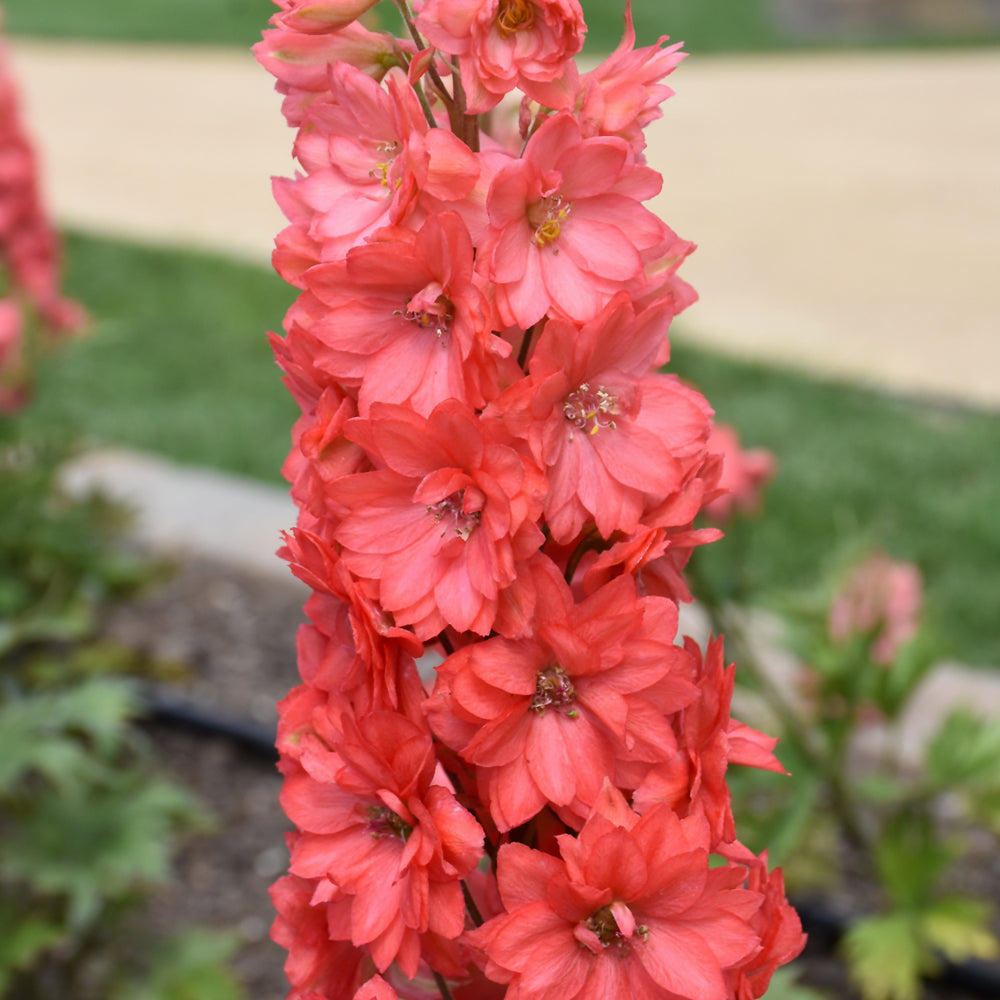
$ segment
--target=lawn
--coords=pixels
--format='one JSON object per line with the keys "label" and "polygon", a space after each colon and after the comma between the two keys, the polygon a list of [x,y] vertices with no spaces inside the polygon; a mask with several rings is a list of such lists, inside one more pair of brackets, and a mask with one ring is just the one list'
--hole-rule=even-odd
{"label": "lawn", "polygon": [[[72,0],[5,0],[10,33],[52,37],[252,45],[276,6],[269,0]],[[765,12],[766,0],[633,0],[634,16],[640,42],[650,43],[665,32],[702,50],[782,47],[783,42]],[[623,3],[619,0],[582,0],[590,31],[590,50],[597,52],[612,49],[621,35]],[[383,18],[394,13],[387,2],[380,9]]]}
{"label": "lawn", "polygon": [[[766,512],[747,542],[747,565],[762,603],[812,584],[820,567],[862,537],[922,566],[927,582],[928,602],[950,655],[972,663],[1000,663],[1000,639],[996,627],[996,568],[1000,561],[1000,469],[994,459],[1000,452],[1000,416],[945,409],[697,351],[692,332],[675,340],[673,369],[700,385],[723,419],[738,426],[747,445],[768,447],[777,455],[781,469],[768,494]],[[69,423],[92,442],[110,442],[158,452],[182,462],[206,465],[277,483],[296,409],[285,393],[265,341],[266,330],[278,328],[293,293],[277,277],[252,266],[210,256],[150,248],[71,234],[67,241],[68,291],[82,300],[97,319],[91,335],[49,362],[35,408],[38,419]],[[725,579],[732,552],[724,543],[706,552],[707,570]]]}
{"label": "lawn", "polygon": [[[271,0],[5,0],[8,31],[12,34],[119,41],[172,42],[249,46],[257,39],[270,14],[276,9]],[[633,12],[639,44],[650,44],[666,32],[676,40],[684,40],[688,49],[698,53],[759,50],[780,50],[802,44],[784,33],[773,15],[770,0],[633,0]],[[588,53],[602,53],[614,47],[621,35],[624,0],[581,0],[589,28]],[[906,36],[897,33],[872,37],[850,38],[851,44],[919,44],[983,40],[979,39]],[[392,5],[384,0],[378,10],[383,18],[394,15]]]}

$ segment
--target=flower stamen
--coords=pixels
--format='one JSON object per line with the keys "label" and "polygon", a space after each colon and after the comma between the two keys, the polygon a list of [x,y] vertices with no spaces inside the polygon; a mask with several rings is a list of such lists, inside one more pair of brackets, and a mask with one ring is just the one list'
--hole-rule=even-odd
{"label": "flower stamen", "polygon": [[572,425],[568,440],[573,441],[574,428],[593,436],[605,428],[613,430],[617,427],[613,418],[617,413],[618,399],[602,386],[591,389],[589,383],[583,383],[565,399],[563,406],[564,416]]}
{"label": "flower stamen", "polygon": [[505,39],[513,33],[530,27],[534,20],[534,6],[527,0],[501,0],[497,16],[497,24],[501,38]]}
{"label": "flower stamen", "polygon": [[551,195],[544,198],[530,207],[528,216],[530,224],[536,226],[531,241],[541,248],[550,245],[560,236],[562,225],[572,212],[572,203],[566,202],[561,196]]}
{"label": "flower stamen", "polygon": [[[464,491],[463,489],[438,502],[425,508],[439,523],[448,517],[453,525],[454,534],[466,541],[479,524],[481,517],[481,511],[467,511],[463,509]],[[447,522],[441,533],[442,538],[449,532]]]}
{"label": "flower stamen", "polygon": [[[389,176],[395,157],[401,148],[398,141],[378,143],[375,147],[376,154],[384,158],[379,160],[369,172],[370,177],[379,179],[382,186],[389,187]],[[397,181],[396,187],[400,186]]]}
{"label": "flower stamen", "polygon": [[374,838],[379,839],[389,836],[396,837],[405,843],[413,830],[413,826],[385,806],[369,806],[364,810],[367,818],[366,831]]}
{"label": "flower stamen", "polygon": [[530,710],[542,715],[550,707],[573,719],[577,718],[579,714],[575,707],[575,689],[569,676],[560,666],[551,666],[540,672],[536,678],[536,691],[529,706]]}
{"label": "flower stamen", "polygon": [[425,290],[412,298],[407,304],[406,310],[398,313],[422,329],[432,330],[443,348],[449,346],[454,314],[453,303],[442,293],[431,299]]}

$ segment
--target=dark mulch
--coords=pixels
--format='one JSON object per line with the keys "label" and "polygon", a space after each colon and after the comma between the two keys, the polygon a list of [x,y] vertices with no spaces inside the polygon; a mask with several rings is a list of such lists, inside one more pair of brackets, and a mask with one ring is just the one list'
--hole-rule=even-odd
{"label": "dark mulch", "polygon": [[[274,912],[266,890],[288,865],[283,833],[290,827],[277,802],[282,780],[270,758],[228,739],[187,727],[156,722],[144,726],[168,773],[196,794],[216,817],[215,832],[187,841],[176,858],[174,880],[153,899],[152,918],[160,926],[199,924],[237,932],[242,944],[233,966],[252,1000],[276,1000],[288,991],[282,967],[286,953],[268,938]],[[208,716],[241,720],[263,734],[273,731],[277,716],[275,704],[298,680],[295,658],[295,637],[306,592],[290,577],[287,585],[206,561],[185,561],[167,581],[139,599],[116,608],[107,624],[110,635],[158,658],[186,664],[188,676],[165,692],[171,700],[183,699]]]}
{"label": "dark mulch", "polygon": [[[243,944],[234,964],[251,1000],[274,1000],[283,996],[288,988],[281,970],[285,953],[268,939],[273,913],[266,888],[284,871],[287,859],[283,835],[288,826],[278,803],[281,781],[272,760],[228,739],[157,721],[146,726],[167,771],[199,796],[217,816],[216,832],[190,840],[177,855],[175,880],[154,899],[153,918],[161,925],[205,924],[237,931]],[[265,733],[272,730],[276,719],[275,703],[297,682],[294,639],[306,592],[292,580],[259,577],[201,560],[189,560],[164,584],[114,612],[108,627],[112,635],[155,656],[182,661],[189,666],[189,677],[169,690],[211,714],[245,720]],[[831,999],[857,1000],[831,950],[831,937],[817,931],[801,964],[804,981],[827,990]],[[934,984],[925,989],[923,1000],[971,1000],[989,995],[955,986]],[[988,874],[1000,890],[1000,858]],[[850,902],[852,890],[848,885],[838,906]]]}

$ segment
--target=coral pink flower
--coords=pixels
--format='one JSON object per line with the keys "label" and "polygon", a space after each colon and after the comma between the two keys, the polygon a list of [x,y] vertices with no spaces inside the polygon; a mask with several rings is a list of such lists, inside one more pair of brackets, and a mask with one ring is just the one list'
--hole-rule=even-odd
{"label": "coral pink flower", "polygon": [[579,826],[595,801],[605,777],[625,783],[631,780],[632,766],[672,758],[676,746],[668,716],[693,700],[696,691],[677,668],[683,665],[684,652],[674,645],[677,605],[662,598],[637,598],[633,579],[622,576],[578,605],[573,604],[569,590],[557,575],[551,576],[535,608],[536,633],[518,641],[496,637],[461,649],[441,663],[427,715],[437,735],[475,767],[493,819],[502,831],[526,822],[551,803],[563,819]]}
{"label": "coral pink flower", "polygon": [[546,121],[528,141],[523,157],[498,169],[486,198],[490,227],[478,248],[477,265],[496,286],[496,300],[501,326],[529,327],[551,310],[581,323],[589,320],[624,286],[644,283],[643,270],[648,254],[664,242],[666,227],[640,203],[660,191],[661,176],[647,167],[636,165],[630,145],[615,137],[583,138],[579,124],[570,113],[561,113]]}
{"label": "coral pink flower", "polygon": [[416,25],[431,44],[451,55],[457,55],[469,113],[476,114],[490,110],[508,93],[516,87],[541,104],[555,110],[570,105],[577,80],[577,71],[573,58],[582,48],[586,28],[578,0],[425,0]]}
{"label": "coral pink flower", "polygon": [[313,410],[302,415],[293,426],[292,435],[293,445],[282,468],[282,473],[291,486],[291,496],[300,507],[318,519],[328,518],[330,514],[327,504],[327,491],[330,484],[343,476],[364,470],[368,465],[363,451],[342,436],[346,422],[357,415],[355,404],[338,386],[332,385],[326,388],[319,397]]}
{"label": "coral pink flower", "polygon": [[723,536],[719,530],[710,528],[669,531],[663,528],[641,528],[634,534],[617,541],[608,549],[581,561],[584,592],[589,594],[612,578],[623,573],[634,577],[642,593],[666,597],[678,603],[688,602],[693,599],[683,577],[683,571],[695,547],[716,541]]}
{"label": "coral pink flower", "polygon": [[917,633],[922,602],[922,581],[918,568],[910,563],[895,562],[883,553],[874,553],[850,573],[831,605],[828,620],[828,631],[833,640],[842,641],[854,634],[870,632],[875,636],[871,655],[877,663],[888,664],[893,661],[900,646],[911,639]]}
{"label": "coral pink flower", "polygon": [[351,995],[361,980],[365,955],[348,942],[335,942],[330,939],[326,907],[310,905],[316,882],[286,874],[270,886],[270,897],[277,913],[271,929],[271,938],[289,952],[283,970],[292,988],[291,997],[337,997]]}
{"label": "coral pink flower", "polygon": [[312,625],[300,627],[298,635],[298,657],[300,673],[304,682],[348,700],[357,714],[382,709],[393,709],[421,723],[423,692],[414,660],[423,653],[423,646],[409,630],[396,626],[385,612],[367,596],[362,586],[352,578],[331,544],[300,526],[289,536],[279,554],[288,560],[295,575],[314,590],[304,609]]}
{"label": "coral pink flower", "polygon": [[264,31],[262,40],[253,46],[255,56],[262,66],[276,78],[276,89],[287,96],[282,109],[287,122],[295,127],[302,124],[306,109],[313,98],[329,89],[330,67],[337,62],[344,62],[380,81],[392,67],[400,65],[396,40],[387,33],[370,31],[355,22],[335,32],[311,34],[279,24]]}
{"label": "coral pink flower", "polygon": [[375,600],[401,625],[411,625],[419,638],[426,640],[447,627],[487,635],[508,603],[517,602],[518,564],[533,555],[544,539],[536,523],[544,493],[544,478],[534,464],[510,448],[491,441],[473,410],[454,400],[440,404],[426,419],[401,405],[372,404],[368,421],[360,418],[348,423],[347,436],[363,446],[377,466],[376,471],[345,477],[331,487],[331,500],[342,508],[343,518],[335,533],[346,566],[357,576],[373,584]]}
{"label": "coral pink flower", "polygon": [[708,442],[708,450],[722,455],[723,461],[719,489],[726,491],[707,505],[705,509],[706,514],[713,522],[721,523],[729,519],[735,511],[751,512],[759,506],[762,487],[774,474],[776,463],[774,456],[765,449],[742,449],[736,429],[726,424],[715,424]]}
{"label": "coral pink flower", "polygon": [[[786,899],[782,871],[778,869],[768,872],[766,850],[758,859],[747,851],[729,859],[749,865],[748,889],[763,893],[764,899],[760,909],[751,920],[751,925],[761,938],[761,950],[726,974],[734,1000],[755,1000],[765,995],[775,969],[791,961],[801,953],[806,943],[799,916]],[[745,861],[743,855],[750,855]]]}
{"label": "coral pink flower", "polygon": [[332,905],[329,914],[332,938],[350,939],[355,946],[367,945],[377,968],[382,972],[396,959],[407,976],[414,976],[420,953],[418,935],[428,932],[454,940],[465,928],[465,904],[460,884],[482,857],[483,831],[471,815],[458,804],[451,790],[436,773],[436,762],[431,738],[411,721],[390,712],[375,712],[355,723],[350,715],[343,716],[344,735],[336,750],[301,758],[304,769],[287,774],[281,797],[283,807],[300,831],[292,850],[290,873],[306,879],[325,880],[326,890],[314,893],[313,902],[323,895]]}
{"label": "coral pink flower", "polygon": [[708,820],[713,845],[735,841],[735,829],[731,809],[731,795],[726,780],[726,770],[731,763],[786,773],[772,751],[777,741],[729,717],[735,674],[734,665],[724,668],[722,638],[710,639],[703,657],[697,643],[685,636],[684,646],[690,658],[690,676],[699,687],[699,697],[675,717],[673,724],[678,746],[677,754],[666,764],[653,767],[636,790],[633,802],[637,809],[644,812],[658,802],[665,802],[680,815],[702,815]]}
{"label": "coral pink flower", "polygon": [[645,148],[644,128],[663,114],[659,106],[674,92],[660,81],[677,67],[687,54],[679,51],[683,42],[662,48],[668,37],[661,37],[655,45],[634,50],[635,36],[631,10],[631,0],[625,0],[625,28],[622,39],[615,51],[595,69],[580,77],[575,107],[584,135],[617,135],[629,142],[637,155]]}
{"label": "coral pink flower", "polygon": [[354,996],[354,1000],[399,1000],[398,996],[388,983],[380,976],[376,975],[361,986]]}
{"label": "coral pink flower", "polygon": [[473,246],[466,227],[457,214],[447,213],[429,218],[418,232],[399,228],[380,231],[368,244],[350,249],[345,261],[318,265],[305,274],[306,285],[327,308],[324,318],[312,326],[312,333],[323,343],[316,363],[346,385],[357,388],[359,413],[366,417],[372,402],[406,403],[425,417],[440,402],[455,398],[477,408],[498,393],[498,363],[512,352],[509,343],[491,334],[487,319],[488,307],[473,279]]}
{"label": "coral pink flower", "polygon": [[303,33],[315,33],[322,34],[342,29],[375,5],[378,0],[276,0],[282,10],[272,16],[271,21]]}
{"label": "coral pink flower", "polygon": [[298,134],[294,153],[308,173],[294,182],[294,198],[310,212],[304,221],[301,208],[285,210],[294,226],[306,225],[308,237],[320,243],[322,260],[340,260],[349,249],[382,226],[407,221],[421,203],[430,211],[440,211],[471,193],[479,177],[479,164],[471,150],[449,130],[429,126],[414,92],[389,75],[385,89],[364,73],[342,62],[330,68],[330,92],[309,104],[305,125]]}
{"label": "coral pink flower", "polygon": [[634,533],[647,502],[679,491],[704,457],[712,412],[703,396],[666,374],[641,375],[658,352],[670,315],[663,309],[649,309],[635,318],[627,294],[621,293],[583,329],[564,321],[548,320],[530,363],[531,375],[508,388],[487,410],[513,437],[524,441],[550,481],[544,514],[553,538],[560,543],[569,542],[591,518],[606,539],[616,531]]}
{"label": "coral pink flower", "polygon": [[596,807],[578,837],[560,836],[561,859],[512,842],[499,848],[498,881],[506,912],[465,936],[486,955],[486,975],[508,985],[507,1000],[590,999],[639,996],[645,1000],[728,1000],[726,974],[759,951],[761,941],[751,922],[762,904],[762,894],[743,888],[747,870],[734,864],[710,868],[708,830],[698,818],[680,819],[666,806],[657,807],[640,817],[630,810],[619,792],[607,787],[605,795],[611,804]]}

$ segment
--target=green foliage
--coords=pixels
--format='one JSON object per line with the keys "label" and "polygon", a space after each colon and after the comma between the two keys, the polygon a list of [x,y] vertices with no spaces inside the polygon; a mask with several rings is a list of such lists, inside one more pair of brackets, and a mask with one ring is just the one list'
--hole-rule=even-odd
{"label": "green foliage", "polygon": [[960,962],[970,959],[995,960],[1000,954],[1000,942],[986,927],[991,914],[989,906],[984,901],[961,897],[945,897],[927,906],[921,914],[921,933],[928,948],[951,962]]}
{"label": "green foliage", "polygon": [[1000,728],[995,723],[976,716],[968,710],[957,710],[949,715],[928,747],[927,762],[927,780],[935,792],[959,798],[970,815],[1000,835]]}
{"label": "green foliage", "polygon": [[[844,847],[850,848],[851,870],[839,869],[839,875],[879,889],[879,911],[864,916],[851,927],[841,945],[851,976],[864,1000],[917,1000],[921,977],[938,972],[942,957],[955,961],[997,955],[998,944],[990,930],[992,903],[956,893],[949,887],[952,869],[966,852],[968,831],[984,822],[1000,833],[997,806],[1000,802],[1000,730],[968,712],[957,712],[945,720],[918,760],[899,757],[898,722],[935,656],[934,643],[921,631],[906,637],[915,603],[912,574],[880,555],[848,573],[840,562],[836,576],[795,595],[784,604],[793,624],[788,634],[800,664],[801,688],[797,694],[777,685],[759,670],[726,608],[710,602],[714,630],[727,635],[727,651],[756,679],[758,692],[782,725],[782,760],[796,779],[786,783],[766,773],[733,776],[734,813],[753,818],[743,828],[752,849],[768,848],[775,862],[790,861],[785,872],[791,889],[799,879],[836,878]],[[859,733],[878,718],[883,736],[878,751],[859,754]],[[891,662],[886,662],[880,634],[891,617],[900,631]],[[715,592],[695,572],[695,594],[711,600]],[[830,605],[839,608],[838,620],[847,633],[830,632]],[[832,826],[840,836],[827,836]]]}
{"label": "green foliage", "polygon": [[[10,33],[60,38],[80,38],[119,41],[207,43],[247,47],[255,41],[275,7],[269,0],[118,0],[5,0]],[[807,44],[784,31],[768,0],[633,0],[633,11],[638,45],[650,45],[664,33],[683,42],[694,53],[789,49]],[[586,55],[604,54],[616,46],[622,32],[624,0],[581,0],[589,30]],[[886,29],[837,39],[824,37],[811,44],[889,45],[988,42],[990,37],[965,37],[956,32],[910,32]],[[383,23],[389,24],[395,10],[389,0],[385,0],[376,10]]]}
{"label": "green foliage", "polygon": [[920,993],[921,954],[918,924],[912,915],[905,913],[894,913],[888,915],[867,917],[855,922],[844,937],[843,948],[853,980],[866,1000],[918,1000]]}
{"label": "green foliage", "polygon": [[138,996],[152,1000],[235,1000],[239,991],[220,961],[233,947],[232,939],[194,933],[160,945],[137,917],[146,893],[169,876],[171,856],[181,835],[206,829],[209,821],[201,806],[179,787],[156,776],[153,761],[133,721],[139,709],[136,681],[123,673],[151,673],[142,657],[100,638],[100,623],[109,603],[150,577],[150,567],[122,546],[115,531],[124,523],[120,513],[99,497],[72,498],[59,490],[57,469],[72,450],[52,428],[41,434],[28,414],[5,420],[0,431],[0,629],[0,916],[0,997],[18,1000],[64,996],[80,1000],[117,1000],[128,983],[145,983]]}
{"label": "green foliage", "polygon": [[672,368],[694,382],[716,406],[718,419],[735,425],[747,447],[766,447],[776,455],[778,472],[767,488],[763,513],[749,524],[728,526],[725,543],[706,547],[699,555],[699,572],[707,576],[721,600],[746,600],[730,593],[737,582],[742,595],[752,594],[754,605],[780,610],[788,593],[812,592],[818,576],[836,575],[848,538],[851,550],[881,548],[918,565],[925,575],[926,606],[934,611],[933,628],[950,657],[972,665],[1000,663],[1000,631],[996,629],[995,580],[1000,548],[1000,464],[983,458],[1000,453],[1000,415],[939,406],[925,399],[892,398],[868,389],[713,354],[693,348],[682,331],[672,338]]}
{"label": "green foliage", "polygon": [[236,947],[237,942],[233,935],[196,930],[181,933],[161,943],[153,954],[150,967],[142,978],[131,981],[112,1000],[239,1000],[241,991],[224,964]]}
{"label": "green foliage", "polygon": [[[19,797],[16,825],[6,834],[4,858],[0,859],[0,883],[29,886],[34,893],[64,900],[66,925],[73,932],[83,931],[96,920],[107,901],[123,898],[138,889],[163,881],[167,876],[175,832],[204,825],[205,820],[196,804],[178,786],[149,778],[145,768],[133,766],[121,769],[108,767],[104,773],[91,775],[91,781],[76,781],[52,794],[40,794],[37,787],[30,789],[30,805],[24,792]],[[90,763],[104,764],[100,757]]]}
{"label": "green foliage", "polygon": [[961,897],[946,897],[920,908],[901,909],[890,914],[863,918],[852,925],[843,942],[843,948],[853,980],[866,1000],[917,1000],[921,994],[920,976],[934,974],[939,968],[941,958],[959,962],[972,958],[993,959],[1000,953],[1000,945],[985,925],[989,916],[988,908],[983,902]]}
{"label": "green foliage", "polygon": [[0,884],[0,997],[35,996],[41,981],[58,981],[67,994],[85,1000],[106,996],[147,945],[128,917],[146,891],[166,878],[178,833],[206,828],[208,820],[201,808],[178,787],[153,776],[150,759],[130,721],[137,705],[131,683],[117,678],[90,679],[52,691],[34,691],[21,686],[21,670],[8,659],[4,663],[0,724]]}
{"label": "green foliage", "polygon": [[[95,762],[112,757],[119,751],[127,733],[126,722],[135,712],[135,698],[132,688],[114,680],[93,680],[65,690],[49,693],[9,693],[5,701],[0,703],[0,795],[11,796],[32,773],[42,777],[59,792],[69,793],[74,785],[94,777]],[[3,687],[11,688],[9,677]]]}
{"label": "green foliage", "polygon": [[35,405],[35,418],[41,422],[76,426],[89,441],[108,442],[154,451],[187,464],[206,465],[280,484],[280,469],[290,445],[289,431],[299,411],[282,384],[265,336],[268,329],[277,329],[295,292],[274,274],[253,266],[209,255],[149,248],[80,236],[67,238],[67,284],[97,320],[93,334],[42,372],[48,389]]}
{"label": "green foliage", "polygon": [[94,632],[97,610],[108,600],[136,588],[149,574],[149,567],[113,540],[122,527],[123,513],[97,494],[74,500],[57,487],[57,470],[72,452],[67,436],[54,421],[43,431],[32,422],[30,413],[4,418],[0,425],[0,505],[4,516],[0,528],[0,657],[19,647],[48,642],[78,640]]}
{"label": "green foliage", "polygon": [[765,1000],[824,1000],[824,994],[798,982],[794,963],[790,966],[785,966],[777,969],[772,977],[770,985],[765,996]]}

